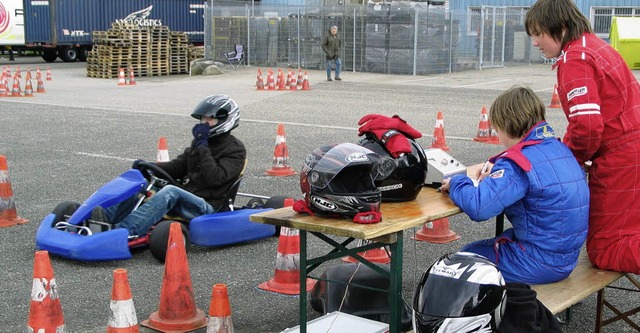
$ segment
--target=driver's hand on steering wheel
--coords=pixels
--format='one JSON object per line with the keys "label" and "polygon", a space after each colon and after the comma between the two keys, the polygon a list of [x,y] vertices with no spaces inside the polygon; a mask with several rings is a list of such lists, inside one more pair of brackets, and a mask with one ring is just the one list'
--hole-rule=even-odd
{"label": "driver's hand on steering wheel", "polygon": [[134,161],[131,168],[133,169],[137,169],[139,170],[141,169],[140,164],[140,163],[144,163],[147,162],[141,159],[138,159]]}

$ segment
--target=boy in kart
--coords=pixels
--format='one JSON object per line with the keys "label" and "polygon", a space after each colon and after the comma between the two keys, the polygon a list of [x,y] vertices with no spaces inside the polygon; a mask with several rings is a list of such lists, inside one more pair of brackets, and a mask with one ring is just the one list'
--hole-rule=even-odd
{"label": "boy in kart", "polygon": [[[199,216],[214,213],[224,204],[224,197],[233,183],[242,173],[246,158],[246,150],[244,144],[229,132],[239,125],[240,113],[237,103],[227,95],[213,95],[207,97],[197,105],[191,115],[200,121],[192,129],[193,139],[191,145],[181,154],[169,162],[160,162],[156,165],[175,179],[181,179],[181,187],[167,184],[134,211],[133,209],[138,200],[138,194],[116,205],[106,208],[98,206],[93,209],[91,216],[94,220],[112,223],[118,228],[126,228],[131,236],[145,235],[153,225],[159,222],[167,212],[189,220]],[[132,167],[137,169],[141,160],[136,160]]]}

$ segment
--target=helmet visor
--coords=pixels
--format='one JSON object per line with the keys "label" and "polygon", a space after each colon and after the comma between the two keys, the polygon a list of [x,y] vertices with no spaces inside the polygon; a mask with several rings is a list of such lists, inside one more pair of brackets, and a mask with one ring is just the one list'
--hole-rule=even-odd
{"label": "helmet visor", "polygon": [[310,185],[318,189],[323,189],[342,171],[346,168],[358,166],[359,171],[366,174],[361,176],[370,177],[372,183],[377,174],[380,160],[379,156],[368,149],[354,144],[342,144],[335,147],[326,152],[322,158],[317,162],[309,176],[309,181]]}

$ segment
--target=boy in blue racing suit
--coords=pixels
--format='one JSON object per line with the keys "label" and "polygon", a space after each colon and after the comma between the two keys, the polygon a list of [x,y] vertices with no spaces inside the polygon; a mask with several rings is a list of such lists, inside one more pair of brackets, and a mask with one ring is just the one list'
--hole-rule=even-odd
{"label": "boy in blue racing suit", "polygon": [[552,283],[568,277],[576,265],[579,254],[587,235],[589,206],[589,190],[584,172],[569,149],[555,137],[554,132],[545,120],[545,106],[530,88],[516,87],[501,94],[493,103],[490,110],[490,120],[506,150],[488,160],[493,164],[491,171],[480,175],[477,187],[468,176],[459,175],[443,180],[442,192],[448,192],[451,198],[472,220],[483,221],[504,213],[513,226],[497,237],[470,243],[463,247],[462,251],[477,253],[486,257],[497,265],[507,282],[519,282],[529,284]]}

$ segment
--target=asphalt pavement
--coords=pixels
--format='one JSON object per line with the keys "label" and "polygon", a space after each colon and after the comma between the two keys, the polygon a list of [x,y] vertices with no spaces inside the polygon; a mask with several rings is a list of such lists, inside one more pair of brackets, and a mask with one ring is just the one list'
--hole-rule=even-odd
{"label": "asphalt pavement", "polygon": [[[127,169],[135,159],[155,160],[160,136],[167,137],[170,157],[175,157],[189,144],[194,119],[189,116],[194,106],[207,95],[225,93],[237,101],[241,109],[241,124],[233,132],[248,148],[248,164],[240,191],[263,196],[283,195],[300,198],[299,177],[268,177],[264,172],[271,168],[278,124],[284,124],[291,168],[299,170],[305,154],[324,143],[357,142],[357,121],[368,113],[398,114],[425,135],[417,141],[425,148],[430,147],[437,112],[443,111],[446,141],[452,155],[467,165],[476,164],[501,151],[501,146],[475,142],[482,109],[503,91],[515,85],[529,86],[548,104],[551,100],[555,77],[549,65],[539,64],[426,76],[344,72],[342,81],[326,82],[324,70],[308,70],[311,91],[257,91],[255,87],[257,67],[225,68],[225,74],[214,76],[179,75],[136,78],[136,86],[117,86],[117,79],[87,78],[86,63],[46,63],[38,58],[18,57],[15,63],[0,58],[0,66],[10,65],[13,73],[19,64],[22,70],[50,67],[53,81],[44,81],[46,92],[32,97],[0,99],[0,155],[6,156],[18,215],[31,221],[27,224],[0,229],[0,266],[4,271],[0,284],[0,332],[26,332],[32,284],[35,233],[41,221],[58,203],[69,200],[81,202],[102,185]],[[298,324],[298,298],[258,290],[256,285],[273,278],[278,237],[218,248],[189,246],[188,260],[197,307],[208,312],[212,286],[217,283],[227,283],[235,332],[279,332]],[[138,320],[142,321],[158,308],[164,267],[146,251],[136,251],[130,261],[80,262],[52,256],[51,260],[58,286],[67,332],[105,332],[109,313],[113,269],[127,269]],[[463,213],[449,218],[451,228],[462,238],[445,245],[411,241],[417,229],[405,231],[403,274],[403,295],[409,302],[421,273],[442,254],[455,251],[467,242],[493,236],[494,222],[474,223]],[[572,308],[571,320],[562,326],[565,332],[585,333],[594,330],[595,294]],[[547,119],[560,137],[564,132],[566,121],[561,110],[548,108]],[[610,290],[613,301],[624,309],[639,304],[637,295]],[[311,238],[309,248],[310,254],[321,254],[328,247]],[[605,332],[633,332],[627,325],[616,323],[606,327]],[[319,315],[309,308],[311,318]],[[335,261],[319,269],[341,263]],[[617,285],[628,286],[621,279]]]}

